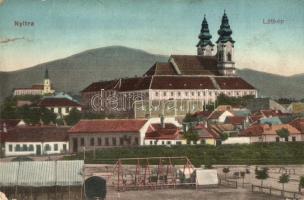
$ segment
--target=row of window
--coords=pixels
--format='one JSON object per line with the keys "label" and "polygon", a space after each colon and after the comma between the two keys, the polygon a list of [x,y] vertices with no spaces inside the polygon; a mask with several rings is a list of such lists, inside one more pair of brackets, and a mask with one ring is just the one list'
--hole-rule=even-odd
{"label": "row of window", "polygon": [[[182,93],[184,93],[184,96],[206,96],[208,94],[210,96],[214,95],[217,96],[222,93],[223,93],[229,96],[233,94],[233,92],[230,91],[226,92],[220,92],[216,91],[214,92],[210,91],[208,92],[204,91],[200,91],[194,92],[196,91],[188,92],[190,91],[186,91]],[[172,97],[176,94],[176,96],[181,96],[182,92],[178,91],[179,92],[175,92],[171,91],[171,92],[164,91],[162,92],[155,92],[155,96],[158,96],[163,95],[161,96],[166,97],[168,95]],[[244,91],[243,95],[253,95],[256,93],[253,91]],[[235,92],[234,92],[237,96],[241,94],[241,92],[237,91]]]}
{"label": "row of window", "polygon": [[[60,106],[58,109],[58,113],[60,113],[61,114],[64,109],[65,114],[66,113],[70,112],[69,111],[69,107],[61,108]],[[55,108],[52,107],[51,110],[53,113],[55,110]]]}
{"label": "row of window", "polygon": [[[117,137],[113,137],[111,138],[105,137],[103,141],[103,139],[99,137],[100,138],[91,137],[89,140],[89,145],[92,146],[103,146],[101,145],[108,146],[117,146],[118,144],[122,146],[123,145],[131,145],[132,143],[132,138],[130,137],[124,137],[126,136],[118,138]],[[83,138],[80,138],[80,146],[85,146],[85,138],[81,137]],[[133,144],[137,145],[139,144],[138,137],[135,137],[134,140]],[[111,140],[111,145],[110,143]]]}
{"label": "row of window", "polygon": [[[16,146],[15,144],[14,151],[16,152],[33,151],[34,151],[34,145],[32,144],[29,145],[25,144],[17,144]],[[58,144],[52,144],[54,145],[46,144],[44,147],[44,151],[52,151],[53,148],[53,151],[58,151]],[[13,146],[11,143],[9,146],[9,152],[12,152],[13,150]],[[63,144],[63,149],[65,152],[67,148],[66,144]],[[40,145],[36,145],[39,146],[40,148]]]}

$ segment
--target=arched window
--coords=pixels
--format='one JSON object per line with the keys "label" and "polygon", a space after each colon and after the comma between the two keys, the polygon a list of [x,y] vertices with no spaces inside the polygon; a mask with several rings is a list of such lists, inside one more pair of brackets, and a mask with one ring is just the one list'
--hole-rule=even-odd
{"label": "arched window", "polygon": [[223,61],[223,51],[219,51],[219,53],[218,57],[219,61]]}
{"label": "arched window", "polygon": [[228,52],[227,55],[227,59],[228,61],[232,61],[232,57],[230,52]]}

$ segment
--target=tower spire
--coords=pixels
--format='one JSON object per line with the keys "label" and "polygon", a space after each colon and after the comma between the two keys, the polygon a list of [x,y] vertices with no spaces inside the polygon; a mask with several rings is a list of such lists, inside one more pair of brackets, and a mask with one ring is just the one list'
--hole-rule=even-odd
{"label": "tower spire", "polygon": [[212,43],[211,39],[212,37],[210,33],[208,23],[206,19],[206,15],[204,13],[204,18],[202,22],[201,29],[199,36],[198,35],[199,41],[197,45],[196,45],[198,49],[198,55],[202,55],[211,56],[212,54],[214,44]]}
{"label": "tower spire", "polygon": [[223,43],[228,42],[226,41],[230,41],[232,43],[236,42],[232,39],[231,34],[232,36],[232,31],[229,24],[229,20],[224,9],[224,12],[221,23],[220,28],[218,31],[219,37],[219,38],[216,43],[222,42]]}

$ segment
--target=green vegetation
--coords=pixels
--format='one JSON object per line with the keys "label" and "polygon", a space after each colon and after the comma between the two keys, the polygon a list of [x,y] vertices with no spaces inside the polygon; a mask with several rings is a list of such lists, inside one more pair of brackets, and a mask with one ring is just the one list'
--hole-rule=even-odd
{"label": "green vegetation", "polygon": [[253,99],[255,97],[251,95],[249,95],[241,97],[231,97],[227,96],[224,94],[220,94],[217,98],[216,104],[218,105],[216,106],[223,105],[240,106],[246,106],[247,102],[249,99]]}
{"label": "green vegetation", "polygon": [[299,192],[301,192],[301,189],[304,188],[304,176],[302,176],[300,177],[299,186]]}
{"label": "green vegetation", "polygon": [[255,170],[256,178],[260,180],[261,180],[261,187],[263,187],[263,181],[269,178],[268,170],[270,170],[266,167],[264,167],[260,169],[256,168]]}
{"label": "green vegetation", "polygon": [[[222,164],[241,164],[250,165],[257,164],[255,165],[270,164],[304,164],[304,142],[293,142],[288,143],[268,143],[246,144],[222,145],[217,146],[205,145],[178,145],[169,147],[165,146],[155,146],[135,147],[115,148],[99,150],[96,150],[96,160],[93,159],[93,152],[86,152],[86,162],[89,163],[109,163],[107,164],[115,163],[118,158],[147,157],[159,157],[182,156],[187,156],[195,166]],[[83,153],[79,153],[78,155],[67,157],[67,159],[83,159]]]}
{"label": "green vegetation", "polygon": [[70,126],[74,125],[79,122],[82,117],[82,115],[81,111],[78,110],[74,108],[74,109],[71,110],[69,114],[69,116],[68,114],[65,118],[66,124]]}
{"label": "green vegetation", "polygon": [[288,183],[290,180],[290,178],[288,174],[285,173],[283,174],[279,177],[279,183],[283,184],[282,185],[282,189],[284,193],[284,184]]}
{"label": "green vegetation", "polygon": [[281,128],[283,129],[280,129],[276,131],[278,136],[282,138],[288,138],[289,134],[289,130],[285,128]]}
{"label": "green vegetation", "polygon": [[225,180],[227,175],[230,171],[231,170],[227,167],[224,167],[223,170],[222,170],[225,175]]}

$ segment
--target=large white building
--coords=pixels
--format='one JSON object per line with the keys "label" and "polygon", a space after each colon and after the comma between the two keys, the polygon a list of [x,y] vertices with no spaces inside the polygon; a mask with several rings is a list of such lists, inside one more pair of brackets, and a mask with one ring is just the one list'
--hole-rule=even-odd
{"label": "large white building", "polygon": [[48,69],[46,69],[45,72],[43,84],[40,84],[32,85],[32,87],[28,88],[15,88],[13,92],[14,97],[15,96],[22,95],[41,95],[54,94],[55,92],[55,91],[52,87],[48,72]]}
{"label": "large white building", "polygon": [[204,17],[197,47],[197,55],[171,55],[167,63],[155,63],[142,77],[130,78],[124,78],[116,80],[96,82],[90,85],[82,91],[82,103],[85,109],[96,111],[102,111],[108,109],[119,111],[123,111],[132,110],[135,101],[142,100],[147,100],[151,101],[158,100],[197,100],[204,104],[213,103],[219,94],[224,94],[228,96],[239,97],[249,95],[257,97],[257,89],[237,75],[236,76],[234,46],[235,41],[231,37],[232,31],[230,27],[227,15],[224,13],[219,31],[218,30],[219,37],[216,42],[217,52],[214,52],[214,45],[211,41],[208,25],[206,18]]}

